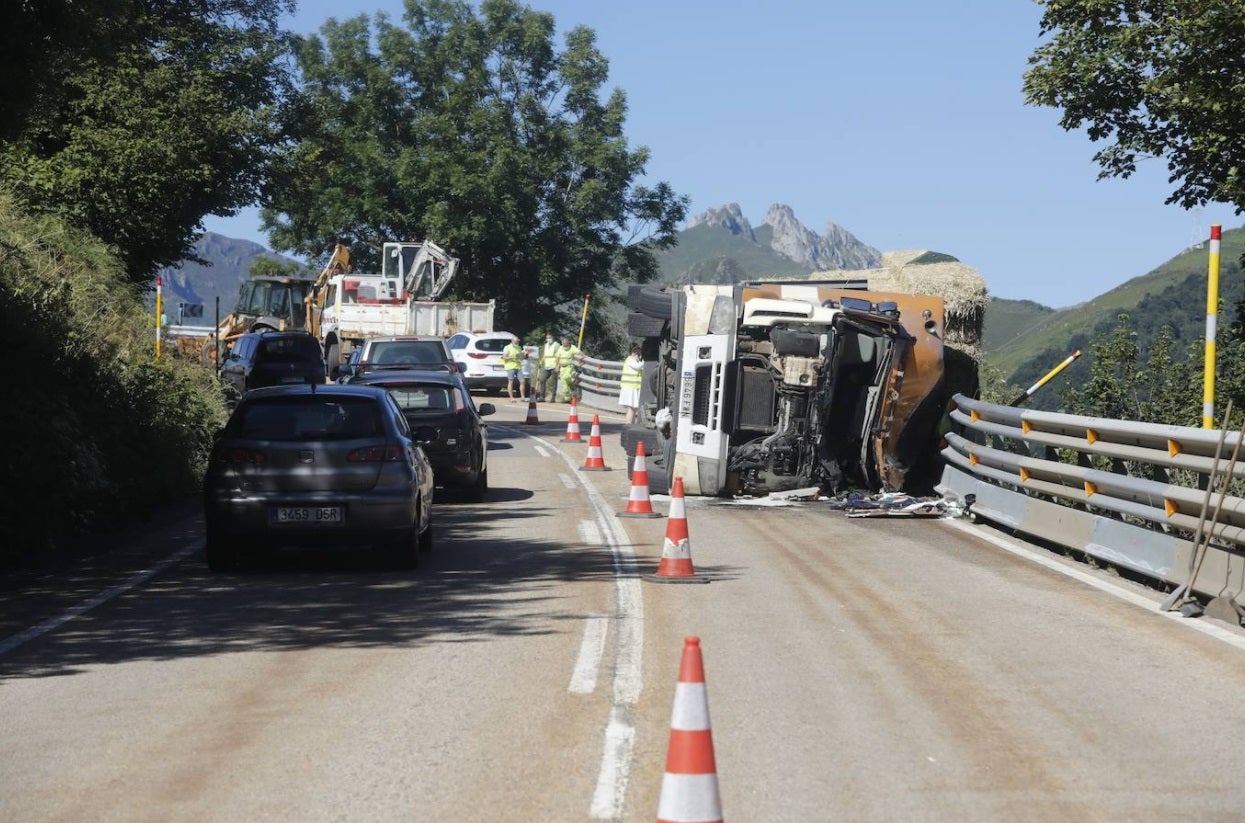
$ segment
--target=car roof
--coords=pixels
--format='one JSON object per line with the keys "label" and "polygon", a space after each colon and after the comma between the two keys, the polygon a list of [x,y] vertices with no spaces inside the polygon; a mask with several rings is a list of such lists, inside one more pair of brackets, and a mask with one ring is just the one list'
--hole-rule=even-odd
{"label": "car roof", "polygon": [[414,382],[442,384],[448,386],[460,386],[460,381],[456,373],[451,373],[444,370],[408,369],[392,369],[380,371],[370,371],[355,377],[349,385],[373,385],[391,383],[410,383]]}
{"label": "car roof", "polygon": [[263,339],[288,338],[307,338],[316,339],[309,333],[302,330],[288,330],[282,331],[272,330],[262,331],[250,332],[243,336],[253,337]]}
{"label": "car roof", "polygon": [[435,335],[402,335],[400,336],[388,336],[367,338],[364,344],[372,344],[380,342],[420,342],[431,341],[444,342],[444,339]]}
{"label": "car roof", "polygon": [[345,397],[350,396],[379,398],[385,395],[384,389],[372,386],[348,384],[331,384],[311,385],[303,383],[274,386],[254,389],[247,392],[243,398],[242,402],[270,397],[313,396]]}

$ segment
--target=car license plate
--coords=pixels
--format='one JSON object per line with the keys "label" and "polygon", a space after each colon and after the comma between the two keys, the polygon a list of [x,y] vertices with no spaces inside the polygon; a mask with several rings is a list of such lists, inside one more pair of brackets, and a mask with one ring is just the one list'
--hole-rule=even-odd
{"label": "car license plate", "polygon": [[281,383],[290,384],[300,383],[304,382],[304,378],[299,376],[286,376],[281,379]]}
{"label": "car license plate", "polygon": [[495,364],[492,366],[493,370],[498,371],[504,370],[503,366],[499,364]]}
{"label": "car license plate", "polygon": [[344,522],[344,512],[341,506],[330,506],[318,507],[310,506],[308,507],[276,507],[272,512],[272,522],[279,525],[338,525]]}

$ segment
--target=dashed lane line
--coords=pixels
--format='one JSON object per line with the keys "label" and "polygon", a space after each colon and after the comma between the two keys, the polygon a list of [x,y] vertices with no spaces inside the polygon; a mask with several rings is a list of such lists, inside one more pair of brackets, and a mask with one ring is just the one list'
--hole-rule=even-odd
{"label": "dashed lane line", "polygon": [[604,653],[608,623],[608,617],[601,615],[591,615],[585,620],[583,636],[568,690],[576,694],[590,694],[595,690],[598,670]]}

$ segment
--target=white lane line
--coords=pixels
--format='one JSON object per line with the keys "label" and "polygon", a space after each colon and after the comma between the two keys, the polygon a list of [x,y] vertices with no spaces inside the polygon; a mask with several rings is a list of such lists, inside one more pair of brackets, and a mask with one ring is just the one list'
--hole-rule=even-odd
{"label": "white lane line", "polygon": [[572,694],[590,694],[595,690],[597,674],[604,651],[609,618],[601,615],[592,615],[587,618],[584,625],[584,632],[576,662],[568,689]]}
{"label": "white lane line", "polygon": [[[559,450],[557,454],[569,468],[592,507],[600,534],[611,549],[615,574],[615,611],[613,623],[617,630],[614,651],[613,693],[610,717],[605,732],[602,759],[590,811],[591,818],[613,820],[622,818],[627,787],[632,766],[635,734],[634,723],[634,707],[642,691],[643,605],[641,582],[637,572],[636,559],[628,538],[609,504],[587,479],[578,477],[577,468],[568,456]],[[520,432],[536,441],[536,435]]]}
{"label": "white lane line", "polygon": [[126,592],[143,583],[203,547],[203,540],[198,540],[184,547],[149,569],[138,573],[122,583],[72,607],[61,614],[15,634],[0,643],[0,655],[5,654],[31,640],[56,629],[71,620]]}
{"label": "white lane line", "polygon": [[989,542],[1008,552],[1078,581],[1159,616],[1177,622],[1190,629],[1202,632],[1239,649],[1245,650],[1245,638],[1212,622],[1186,618],[1178,612],[1163,611],[1159,602],[1101,579],[1083,570],[1065,565],[1042,553],[977,527],[954,520],[942,520],[949,526]]}
{"label": "white lane line", "polygon": [[577,485],[576,481],[569,475],[560,473],[558,476],[563,485],[568,489],[575,489]]}
{"label": "white lane line", "polygon": [[632,723],[619,719],[619,710],[613,709],[606,729],[605,738],[605,751],[597,788],[590,810],[591,817],[598,819],[619,819],[625,802],[625,796],[632,753],[634,746],[635,731]]}
{"label": "white lane line", "polygon": [[605,545],[603,538],[599,529],[594,521],[586,520],[579,522],[578,529],[581,540],[584,544],[592,546],[601,546]]}
{"label": "white lane line", "polygon": [[543,458],[549,458],[551,455],[549,451],[548,451],[540,445],[535,445],[534,447],[536,452]]}

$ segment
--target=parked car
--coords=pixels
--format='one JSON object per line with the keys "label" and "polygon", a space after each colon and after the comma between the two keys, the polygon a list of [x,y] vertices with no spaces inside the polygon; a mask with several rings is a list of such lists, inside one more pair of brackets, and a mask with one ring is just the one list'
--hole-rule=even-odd
{"label": "parked car", "polygon": [[498,394],[506,389],[508,378],[502,364],[502,352],[515,336],[508,332],[490,332],[486,333],[461,333],[451,336],[447,343],[452,358],[459,363],[465,384],[470,390],[481,389]]}
{"label": "parked car", "polygon": [[244,334],[235,341],[220,368],[220,381],[230,401],[235,402],[250,390],[274,385],[323,383],[325,374],[323,357],[319,343],[312,335],[299,331],[269,331]]}
{"label": "parked car", "polygon": [[488,489],[487,427],[482,418],[496,412],[492,403],[481,403],[477,408],[458,374],[433,371],[373,371],[354,379],[351,385],[379,386],[388,390],[404,413],[410,426],[416,429],[426,426],[435,428],[437,436],[423,445],[433,467],[434,477],[438,485],[465,490],[469,502],[482,502]]}
{"label": "parked car", "polygon": [[399,370],[420,369],[440,369],[450,372],[456,371],[457,367],[443,339],[435,336],[393,336],[369,338],[352,350],[346,362],[339,369],[338,382],[349,383],[362,374],[379,369]]}
{"label": "parked car", "polygon": [[369,386],[318,386],[313,384],[254,389],[241,399],[211,451],[204,483],[207,564],[215,572],[233,567],[240,558],[262,548],[289,546],[369,546],[386,552],[402,566],[414,567],[418,552],[431,550],[433,539],[431,513],[434,485],[432,467],[420,443],[435,440],[437,431],[429,426],[413,430],[389,391]]}

